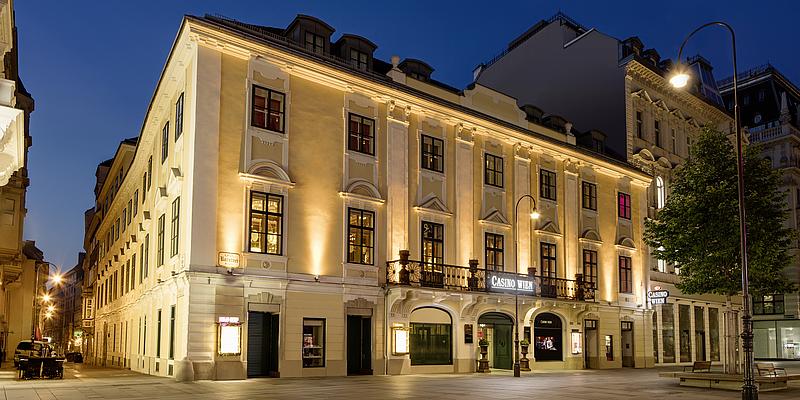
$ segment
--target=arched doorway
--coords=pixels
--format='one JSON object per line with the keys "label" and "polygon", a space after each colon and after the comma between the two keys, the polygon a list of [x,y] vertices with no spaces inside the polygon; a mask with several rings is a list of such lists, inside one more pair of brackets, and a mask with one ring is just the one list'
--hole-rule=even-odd
{"label": "arched doorway", "polygon": [[491,368],[502,369],[512,369],[513,363],[513,320],[505,314],[494,312],[483,314],[478,320],[479,326],[479,339],[484,338],[489,341],[488,356]]}
{"label": "arched doorway", "polygon": [[562,345],[563,341],[562,324],[561,318],[552,313],[543,313],[536,316],[534,320],[534,341],[533,341],[535,361],[563,361],[563,350]]}

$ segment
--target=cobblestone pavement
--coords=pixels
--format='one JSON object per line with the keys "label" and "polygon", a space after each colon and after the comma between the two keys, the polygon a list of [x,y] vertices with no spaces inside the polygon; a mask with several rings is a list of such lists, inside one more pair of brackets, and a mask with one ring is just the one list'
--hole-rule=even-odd
{"label": "cobblestone pavement", "polygon": [[[143,375],[125,370],[96,368],[67,364],[65,380],[16,381],[14,371],[6,369],[0,370],[0,400],[162,399],[169,400],[318,399],[438,399],[556,399],[560,400],[615,399],[739,399],[739,392],[679,387],[675,379],[659,378],[657,373],[666,369],[538,372],[515,378],[507,371],[488,374],[379,376],[314,378],[253,379],[243,381],[177,383],[171,379]],[[800,399],[800,382],[793,382],[788,390],[761,393],[761,400],[784,399]]]}

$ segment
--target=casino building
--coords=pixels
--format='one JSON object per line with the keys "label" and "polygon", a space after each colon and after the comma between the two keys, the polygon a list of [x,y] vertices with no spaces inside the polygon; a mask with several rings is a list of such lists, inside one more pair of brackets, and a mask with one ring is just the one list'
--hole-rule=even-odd
{"label": "casino building", "polygon": [[95,219],[87,241],[96,252],[89,266],[94,272],[94,363],[180,379],[237,379],[262,376],[301,377],[354,374],[396,374],[476,371],[480,344],[485,340],[490,369],[510,369],[514,359],[514,331],[529,342],[530,369],[653,367],[652,312],[647,304],[647,256],[642,239],[650,176],[624,162],[578,144],[572,124],[477,83],[460,90],[432,79],[432,67],[417,59],[393,57],[389,64],[374,57],[375,43],[357,35],[343,34],[332,40],[334,28],[316,18],[299,14],[286,28],[265,27],[214,16],[184,18],[137,137],[104,166],[104,178],[96,192]]}

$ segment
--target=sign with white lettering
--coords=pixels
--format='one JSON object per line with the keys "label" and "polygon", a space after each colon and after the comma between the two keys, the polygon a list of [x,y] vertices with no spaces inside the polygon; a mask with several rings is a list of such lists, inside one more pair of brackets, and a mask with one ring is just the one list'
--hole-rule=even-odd
{"label": "sign with white lettering", "polygon": [[666,301],[669,296],[669,291],[665,290],[656,290],[654,291],[648,291],[647,294],[648,299],[651,304],[654,305],[666,304]]}
{"label": "sign with white lettering", "polygon": [[522,293],[534,293],[535,282],[533,277],[529,277],[524,275],[520,275],[511,273],[495,272],[490,272],[487,272],[486,283],[487,281],[487,289],[491,291],[501,291],[510,292],[518,291]]}
{"label": "sign with white lettering", "polygon": [[220,252],[218,262],[221,267],[230,268],[238,268],[240,265],[240,261],[239,254],[235,253],[225,252]]}

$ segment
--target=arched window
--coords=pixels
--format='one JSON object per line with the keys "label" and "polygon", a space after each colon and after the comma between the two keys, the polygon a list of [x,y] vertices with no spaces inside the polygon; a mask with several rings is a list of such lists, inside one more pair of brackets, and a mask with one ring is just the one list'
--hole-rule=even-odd
{"label": "arched window", "polygon": [[666,195],[663,177],[660,176],[656,178],[656,205],[657,209],[663,208],[665,204]]}

